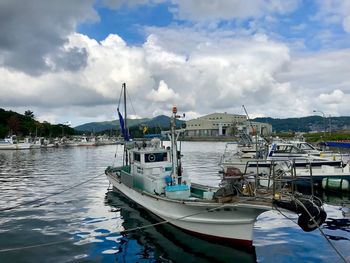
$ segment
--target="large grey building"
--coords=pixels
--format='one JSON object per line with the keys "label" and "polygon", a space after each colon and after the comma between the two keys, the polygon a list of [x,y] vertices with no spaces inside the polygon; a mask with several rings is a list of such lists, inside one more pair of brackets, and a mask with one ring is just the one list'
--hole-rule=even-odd
{"label": "large grey building", "polygon": [[272,132],[272,127],[270,124],[257,122],[249,122],[245,115],[241,115],[224,113],[213,113],[199,118],[190,120],[186,122],[186,130],[185,135],[189,137],[205,137],[228,136],[233,136],[237,135],[241,130],[249,134],[254,130],[258,132],[258,134],[265,135],[270,135]]}

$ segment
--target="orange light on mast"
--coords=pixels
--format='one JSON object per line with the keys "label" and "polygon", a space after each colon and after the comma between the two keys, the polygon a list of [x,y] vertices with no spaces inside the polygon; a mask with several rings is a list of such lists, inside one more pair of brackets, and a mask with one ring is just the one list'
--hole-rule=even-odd
{"label": "orange light on mast", "polygon": [[172,111],[175,115],[177,112],[177,108],[174,104]]}

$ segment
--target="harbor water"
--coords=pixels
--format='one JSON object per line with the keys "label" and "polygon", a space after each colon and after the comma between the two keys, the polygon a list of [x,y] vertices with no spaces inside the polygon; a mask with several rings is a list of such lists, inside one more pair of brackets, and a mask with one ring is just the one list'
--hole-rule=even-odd
{"label": "harbor water", "polygon": [[[122,146],[108,145],[109,146],[36,149],[19,151],[0,151],[0,262],[168,262],[344,262],[339,253],[350,263],[350,197],[346,195],[331,196],[320,193],[326,202],[325,209],[328,215],[326,222],[319,230],[307,233],[302,231],[296,223],[297,217],[292,214],[281,214],[275,211],[269,211],[259,216],[254,229],[254,249],[247,251],[228,244],[215,243],[191,235],[169,224],[150,226],[161,220],[110,188],[103,171],[107,166],[120,164],[122,157]],[[224,142],[182,142],[182,147],[184,172],[188,172],[192,181],[217,186],[220,180],[218,163],[225,147]]]}

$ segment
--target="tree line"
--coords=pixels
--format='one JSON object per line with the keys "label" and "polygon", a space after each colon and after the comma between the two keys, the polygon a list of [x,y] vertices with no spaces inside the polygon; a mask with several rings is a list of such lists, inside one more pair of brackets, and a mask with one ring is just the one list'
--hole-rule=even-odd
{"label": "tree line", "polygon": [[40,122],[36,120],[33,112],[29,110],[26,111],[22,114],[15,112],[11,111],[7,111],[1,108],[0,109],[0,139],[7,136],[16,135],[20,137],[30,136],[33,137],[58,137],[70,135],[75,135],[75,130],[67,125],[61,124],[51,124],[45,121],[44,122]]}

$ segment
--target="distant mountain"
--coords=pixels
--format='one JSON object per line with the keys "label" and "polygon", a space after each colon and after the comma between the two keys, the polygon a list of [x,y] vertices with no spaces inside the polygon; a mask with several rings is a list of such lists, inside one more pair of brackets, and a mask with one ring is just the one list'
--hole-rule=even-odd
{"label": "distant mountain", "polygon": [[[307,116],[309,117],[291,118],[281,119],[277,118],[263,117],[253,119],[253,121],[269,123],[272,125],[273,131],[279,132],[288,131],[298,131],[302,132],[317,131],[323,131],[325,125],[327,130],[331,129],[333,131],[346,130],[350,130],[350,117],[333,117],[324,119],[323,117],[319,116]],[[160,128],[164,130],[168,129],[170,124],[170,117],[164,115],[160,115],[153,118],[133,119],[128,119],[128,125],[130,128],[136,126],[144,125],[150,128]],[[114,121],[96,122],[87,123],[76,127],[74,129],[81,132],[97,132],[120,129],[119,120],[112,120]],[[180,126],[185,121],[177,120],[177,125]]]}
{"label": "distant mountain", "polygon": [[[160,115],[150,119],[151,118],[133,119],[127,119],[128,125],[130,127],[142,125],[144,125],[150,128],[154,128],[158,127],[164,129],[165,129],[169,128],[170,124],[170,117],[164,115]],[[78,131],[93,132],[99,132],[109,130],[115,130],[120,128],[119,120],[112,120],[114,121],[97,122],[85,123],[87,124],[80,125],[74,128],[74,129]],[[178,120],[177,121],[177,125],[179,126],[185,121]]]}
{"label": "distant mountain", "polygon": [[327,131],[331,130],[334,131],[342,131],[350,129],[350,117],[345,116],[339,117],[330,117],[324,118],[320,116],[307,116],[309,117],[291,118],[282,119],[266,117],[262,118],[255,118],[253,121],[269,123],[272,125],[273,130],[277,132],[290,131],[310,132],[311,131],[323,131],[325,126]]}

